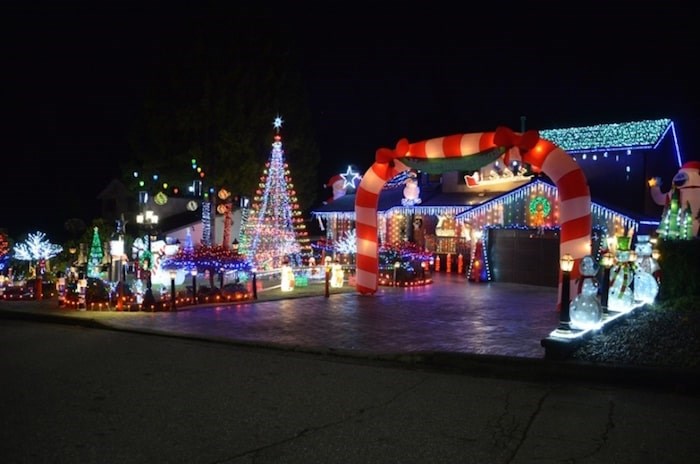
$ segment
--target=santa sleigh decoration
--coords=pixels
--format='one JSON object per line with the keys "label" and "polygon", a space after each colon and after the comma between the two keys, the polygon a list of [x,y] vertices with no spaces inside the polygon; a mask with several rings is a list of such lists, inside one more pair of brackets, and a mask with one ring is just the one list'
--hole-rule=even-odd
{"label": "santa sleigh decoration", "polygon": [[469,189],[476,192],[481,191],[508,191],[513,189],[530,181],[534,176],[525,174],[525,170],[522,168],[515,174],[509,169],[504,169],[502,175],[493,170],[486,179],[482,179],[478,171],[473,174],[464,176],[465,183]]}

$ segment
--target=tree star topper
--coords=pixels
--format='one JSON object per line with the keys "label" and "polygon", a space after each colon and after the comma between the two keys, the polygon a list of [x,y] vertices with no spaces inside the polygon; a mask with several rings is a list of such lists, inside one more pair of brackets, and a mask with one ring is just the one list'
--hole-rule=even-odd
{"label": "tree star topper", "polygon": [[282,117],[278,115],[278,116],[274,119],[273,126],[279,134],[280,127],[281,128],[284,121],[283,121]]}
{"label": "tree star topper", "polygon": [[340,174],[344,181],[343,188],[352,187],[354,190],[356,187],[355,180],[362,180],[361,176],[357,172],[353,171],[351,166],[348,166],[345,174]]}

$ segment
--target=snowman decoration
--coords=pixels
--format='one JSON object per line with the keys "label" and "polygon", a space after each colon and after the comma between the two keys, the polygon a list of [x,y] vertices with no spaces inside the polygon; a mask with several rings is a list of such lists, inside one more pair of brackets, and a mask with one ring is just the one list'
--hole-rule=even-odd
{"label": "snowman decoration", "polygon": [[410,206],[421,203],[420,192],[420,188],[418,185],[417,177],[415,172],[411,172],[408,176],[405,182],[405,186],[403,192],[404,197],[402,200],[402,206]]}
{"label": "snowman decoration", "polygon": [[598,288],[598,284],[596,277],[598,271],[598,267],[592,256],[586,256],[582,258],[579,268],[581,275],[581,289],[579,294],[575,297],[570,306],[570,319],[572,327],[577,329],[586,330],[594,328],[600,324],[602,317],[602,308],[597,298]]}
{"label": "snowman decoration", "polygon": [[624,312],[631,310],[634,305],[634,294],[632,288],[636,264],[631,258],[631,253],[629,247],[630,237],[624,236],[617,236],[617,256],[616,263],[611,269],[611,275],[608,304],[608,307],[611,311]]}
{"label": "snowman decoration", "polygon": [[635,247],[635,251],[637,255],[636,267],[636,271],[634,275],[634,301],[646,304],[653,303],[659,291],[659,286],[656,277],[660,268],[657,261],[652,257],[652,246],[648,235],[638,235]]}

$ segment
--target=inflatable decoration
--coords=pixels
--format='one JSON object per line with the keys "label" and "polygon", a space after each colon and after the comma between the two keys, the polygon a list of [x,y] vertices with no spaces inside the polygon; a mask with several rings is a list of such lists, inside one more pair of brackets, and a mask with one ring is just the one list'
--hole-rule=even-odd
{"label": "inflatable decoration", "polygon": [[355,202],[357,233],[357,291],[362,294],[374,294],[377,290],[378,262],[377,206],[380,193],[386,182],[412,166],[420,170],[424,160],[444,160],[449,163],[457,159],[469,160],[475,156],[484,158],[481,163],[475,163],[469,169],[477,169],[493,161],[492,156],[504,154],[508,165],[514,161],[528,164],[534,173],[543,172],[554,182],[559,191],[561,232],[560,254],[571,254],[575,260],[575,266],[572,272],[571,296],[575,296],[578,292],[574,281],[580,273],[577,265],[583,257],[590,254],[590,238],[592,225],[590,191],[584,174],[578,165],[564,150],[547,140],[540,138],[537,131],[518,133],[504,127],[500,127],[494,132],[452,135],[414,143],[402,138],[393,149],[381,148],[376,151],[375,162],[364,175],[358,187]]}
{"label": "inflatable decoration", "polygon": [[649,180],[650,192],[655,203],[661,206],[665,206],[669,205],[675,193],[679,194],[678,206],[683,214],[692,218],[692,237],[699,237],[700,223],[700,161],[691,161],[683,164],[677,173],[673,176],[671,189],[666,193],[661,193],[661,180],[658,178],[653,178]]}
{"label": "inflatable decoration", "polygon": [[344,178],[340,175],[336,175],[327,180],[329,181],[323,186],[327,188],[332,188],[333,193],[332,197],[325,201],[324,204],[327,204],[345,195],[346,193],[346,183]]}
{"label": "inflatable decoration", "polygon": [[418,204],[422,202],[420,195],[420,188],[418,184],[416,173],[412,172],[407,178],[405,182],[405,186],[403,190],[402,206],[410,206]]}

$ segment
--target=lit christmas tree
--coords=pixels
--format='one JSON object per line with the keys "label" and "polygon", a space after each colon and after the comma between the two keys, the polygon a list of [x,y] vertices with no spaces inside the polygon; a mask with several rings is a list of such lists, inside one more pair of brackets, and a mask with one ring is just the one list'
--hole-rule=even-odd
{"label": "lit christmas tree", "polygon": [[689,202],[688,202],[682,214],[682,218],[681,239],[686,240],[692,240],[694,236],[693,235],[693,219],[692,210]]}
{"label": "lit christmas tree", "polygon": [[99,277],[100,272],[100,268],[102,261],[104,255],[100,238],[98,232],[98,228],[94,226],[94,230],[88,261],[88,267],[87,269],[89,277]]}
{"label": "lit christmas tree", "polygon": [[673,189],[662,214],[662,218],[657,232],[662,239],[671,240],[689,240],[693,239],[693,220],[692,211],[689,202],[684,209],[680,202],[680,194],[677,188]]}
{"label": "lit christmas tree", "polygon": [[271,269],[278,268],[287,260],[291,266],[302,266],[302,257],[309,254],[310,244],[295,192],[288,166],[284,159],[281,137],[279,131],[282,125],[282,120],[278,115],[273,124],[276,131],[270,157],[260,178],[259,187],[255,193],[249,218],[244,225],[240,246],[241,251],[257,269]]}

